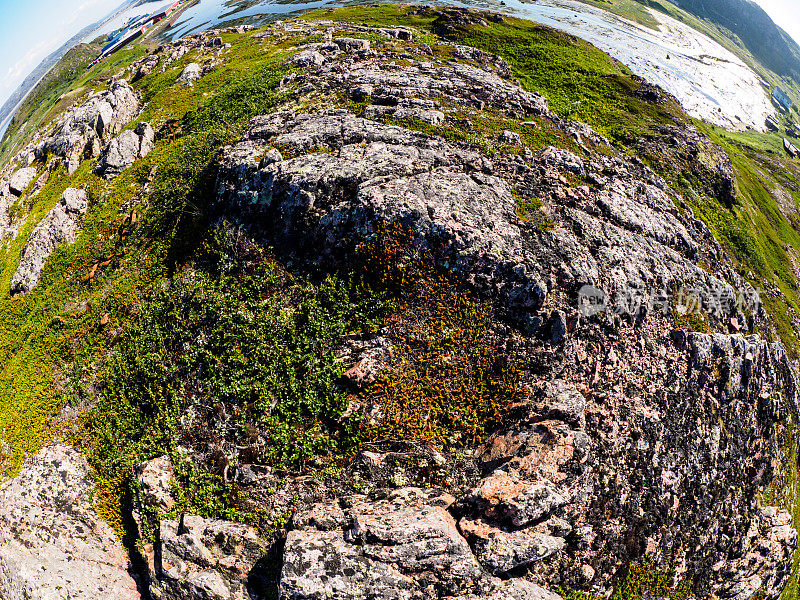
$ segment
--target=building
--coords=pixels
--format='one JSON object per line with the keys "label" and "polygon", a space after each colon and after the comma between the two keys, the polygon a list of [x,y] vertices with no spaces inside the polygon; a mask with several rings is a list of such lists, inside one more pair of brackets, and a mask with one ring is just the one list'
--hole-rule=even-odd
{"label": "building", "polygon": [[152,22],[157,23],[168,16],[177,9],[180,4],[180,0],[177,0],[173,2],[164,6],[159,9],[152,15]]}
{"label": "building", "polygon": [[766,118],[765,123],[769,130],[778,131],[780,128],[780,124],[774,115],[770,115]]}
{"label": "building", "polygon": [[782,110],[787,111],[791,109],[792,105],[792,101],[788,96],[780,87],[777,87],[773,90],[772,97]]}
{"label": "building", "polygon": [[174,0],[157,9],[154,13],[133,17],[129,21],[124,27],[110,37],[108,42],[97,59],[91,63],[90,67],[92,67],[104,58],[116,52],[139,37],[146,33],[149,27],[165,18],[175,11],[181,5],[181,0]]}

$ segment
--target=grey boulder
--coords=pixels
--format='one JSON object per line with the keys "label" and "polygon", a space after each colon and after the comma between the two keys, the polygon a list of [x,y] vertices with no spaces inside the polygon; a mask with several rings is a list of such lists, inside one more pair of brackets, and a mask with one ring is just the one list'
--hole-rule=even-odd
{"label": "grey boulder", "polygon": [[37,176],[37,170],[32,167],[27,167],[18,170],[12,175],[9,181],[9,189],[11,193],[17,196],[21,196],[24,191]]}
{"label": "grey boulder", "polygon": [[308,50],[304,50],[296,54],[291,61],[296,66],[304,67],[314,65],[320,65],[325,62],[325,57],[320,52],[309,49]]}
{"label": "grey boulder", "polygon": [[199,79],[202,75],[201,69],[199,64],[194,62],[187,65],[182,72],[176,81],[178,83],[185,83],[190,84]]}
{"label": "grey boulder", "polygon": [[121,131],[125,125],[134,119],[141,109],[139,96],[125,80],[114,81],[106,90],[90,96],[82,105],[68,111],[57,125],[53,133],[35,148],[36,158],[44,158],[50,153],[65,162],[68,173],[74,172],[82,160],[98,156],[103,146]]}
{"label": "grey boulder", "polygon": [[156,550],[150,561],[150,594],[157,600],[248,600],[253,597],[262,597],[266,590],[266,579],[260,562],[264,554],[262,543],[255,529],[246,525],[223,521],[215,521],[192,515],[184,515],[180,520],[161,520],[156,543]]}
{"label": "grey boulder", "polygon": [[334,39],[334,43],[344,52],[351,53],[368,50],[370,49],[370,44],[369,40],[354,38],[343,37]]}
{"label": "grey boulder", "polygon": [[[344,509],[335,502],[320,503],[295,516],[285,546],[279,592],[281,600],[319,600],[323,599],[372,600],[425,600],[441,598],[456,600],[561,600],[559,596],[531,582],[517,579],[502,581],[483,570],[447,508],[446,496],[416,488],[402,488],[380,501],[359,497],[349,499]],[[563,540],[552,540],[555,545],[563,546]]]}
{"label": "grey boulder", "polygon": [[348,509],[343,510],[335,503],[317,505],[294,519],[295,530],[289,533],[286,541],[280,585],[280,597],[284,600],[305,600],[329,598],[405,600],[476,594],[481,597],[489,596],[496,586],[483,572],[465,539],[461,536],[451,515],[443,507],[427,505],[422,497],[415,494],[398,494],[395,498],[374,502],[364,499],[358,500]]}
{"label": "grey boulder", "polygon": [[155,132],[149,124],[143,122],[138,125],[135,130],[127,130],[109,142],[102,152],[94,172],[107,179],[113,178],[129,167],[139,158],[145,157],[153,149],[155,140]]}
{"label": "grey boulder", "polygon": [[33,230],[23,250],[19,266],[13,276],[10,289],[13,296],[30,292],[38,282],[47,259],[58,246],[65,243],[70,244],[74,242],[80,232],[83,218],[88,208],[88,198],[85,191],[72,188],[67,188],[56,205]]}
{"label": "grey boulder", "polygon": [[533,482],[524,479],[515,473],[510,473],[503,470],[498,470],[481,481],[479,485],[460,501],[464,510],[482,513],[485,517],[508,526],[517,528],[535,524],[549,517],[567,504],[570,500],[565,492],[557,489],[551,482],[544,480]]}
{"label": "grey boulder", "polygon": [[567,546],[564,538],[539,529],[527,529],[506,531],[481,520],[475,521],[463,520],[458,525],[470,541],[478,561],[486,568],[499,577],[517,569],[528,567],[534,563],[547,558],[563,550]]}

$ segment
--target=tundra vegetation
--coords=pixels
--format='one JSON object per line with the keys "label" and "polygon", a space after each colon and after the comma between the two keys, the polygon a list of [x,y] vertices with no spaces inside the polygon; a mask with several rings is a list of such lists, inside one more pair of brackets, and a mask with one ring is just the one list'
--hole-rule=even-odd
{"label": "tundra vegetation", "polygon": [[[186,446],[215,443],[224,433],[204,426],[203,413],[188,423],[182,413],[189,403],[208,413],[233,415],[236,438],[245,442],[255,429],[268,434],[269,446],[248,448],[249,460],[295,473],[300,470],[335,479],[342,466],[364,447],[390,449],[410,442],[449,452],[481,441],[504,420],[506,409],[524,397],[525,366],[501,354],[490,325],[493,305],[416,251],[401,228],[388,228],[360,247],[352,265],[332,273],[287,263],[278,250],[255,244],[211,214],[221,147],[241,139],[253,118],[289,101],[290,88],[279,83],[302,68],[288,62],[298,46],[317,40],[305,37],[262,38],[257,31],[221,34],[227,48],[210,72],[191,86],[175,84],[184,67],[200,58],[195,50],[133,82],[147,106],[129,129],[146,120],[160,133],[154,150],[110,182],[95,175],[89,160],[71,174],[59,167],[35,197],[25,193],[12,210],[27,217],[18,236],[0,245],[0,287],[8,288],[29,234],[69,186],[87,190],[91,205],[78,240],[53,252],[34,291],[21,297],[0,296],[0,435],[8,444],[2,475],[14,476],[24,458],[48,440],[66,438],[85,451],[97,482],[96,508],[128,543],[133,537],[126,516],[135,491],[133,466],[167,454],[176,466],[178,503],[172,510],[252,523],[266,531],[281,524],[266,519],[225,476],[226,456],[201,466],[185,459]],[[798,272],[800,256],[798,162],[785,157],[775,135],[735,134],[699,122],[695,124],[732,157],[737,193],[724,199],[683,160],[652,156],[648,165],[682,194],[674,199],[679,210],[690,210],[710,228],[748,282],[759,289],[776,330],[760,332],[782,340],[792,358],[800,358]],[[525,89],[544,95],[555,114],[589,124],[626,153],[635,154],[637,141],[655,127],[692,123],[675,100],[651,101],[638,93],[642,85],[626,67],[583,41],[531,22],[506,18],[462,26],[446,39],[503,56]],[[154,47],[133,45],[84,72],[87,57],[78,52],[31,96],[3,140],[3,159],[17,151],[36,127],[105,86],[107,80]],[[497,141],[503,131],[515,132],[533,152],[554,145],[582,152],[576,142],[543,118],[528,123],[485,109],[473,121],[473,131],[407,119],[385,121],[464,143],[490,156],[522,151]],[[394,349],[393,366],[373,384],[356,392],[343,386],[334,350],[341,336],[385,331]],[[409,26],[429,32],[422,40],[437,57],[453,53],[433,32],[435,14],[395,5],[316,11],[299,18]],[[686,585],[671,590],[672,565],[631,564],[612,598],[686,597]],[[764,500],[787,506],[800,526],[793,436],[787,433],[785,466]],[[387,417],[376,425],[351,416],[349,405],[367,399],[377,403]],[[546,229],[551,226],[537,199],[519,197],[519,214]],[[302,110],[344,106],[358,113],[364,106],[339,96],[312,99]],[[784,598],[798,597],[797,569]],[[589,595],[562,589],[565,599],[586,600]],[[394,40],[373,35],[373,45],[392,45]],[[708,329],[707,320],[698,321],[683,328]],[[638,3],[622,3],[638,13]]]}

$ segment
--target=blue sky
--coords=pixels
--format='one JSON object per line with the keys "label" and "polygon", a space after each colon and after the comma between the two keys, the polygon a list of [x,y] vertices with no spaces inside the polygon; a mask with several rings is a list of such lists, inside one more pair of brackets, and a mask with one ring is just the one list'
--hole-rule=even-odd
{"label": "blue sky", "polygon": [[[0,0],[0,99],[0,106],[31,71],[50,53],[54,51],[83,27],[103,17],[122,4],[123,0]],[[797,9],[797,0],[756,0],[776,22],[800,42],[800,15]]]}
{"label": "blue sky", "polygon": [[85,26],[105,16],[122,4],[122,0],[0,0],[0,92],[0,106],[18,86],[21,82],[42,60]]}

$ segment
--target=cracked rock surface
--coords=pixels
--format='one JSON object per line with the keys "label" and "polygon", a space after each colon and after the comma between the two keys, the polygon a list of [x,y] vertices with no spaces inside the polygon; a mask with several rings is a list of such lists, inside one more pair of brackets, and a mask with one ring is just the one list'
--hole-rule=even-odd
{"label": "cracked rock surface", "polygon": [[447,499],[428,495],[417,487],[398,490],[384,500],[354,498],[345,509],[333,504],[318,504],[295,517],[294,526],[286,541],[280,587],[281,598],[296,600],[331,598],[419,600],[441,598],[465,600],[472,598],[523,600],[538,598],[556,600],[560,597],[528,581],[502,581],[489,575],[481,568],[447,508]]}
{"label": "cracked rock surface", "polygon": [[111,528],[92,509],[93,485],[89,478],[89,468],[85,460],[76,450],[62,446],[49,446],[26,461],[19,476],[0,487],[0,597],[9,600],[62,600],[66,598],[77,600],[138,600],[140,596],[133,579],[128,572],[128,557]]}
{"label": "cracked rock surface", "polygon": [[[696,593],[747,600],[757,587],[774,600],[785,585],[797,540],[784,510],[759,508],[757,499],[776,474],[773,430],[798,411],[797,380],[782,345],[734,332],[742,318],[736,293],[751,293],[707,228],[687,209],[677,210],[675,190],[639,160],[610,151],[606,140],[583,124],[564,122],[549,111],[543,98],[519,88],[498,59],[457,51],[478,65],[444,64],[431,57],[398,67],[372,48],[323,43],[300,49],[306,72],[286,78],[299,96],[328,93],[366,104],[359,116],[345,109],[309,109],[307,114],[281,110],[255,118],[243,140],[225,150],[217,181],[216,214],[274,245],[291,258],[317,265],[343,265],[354,259],[358,246],[388,223],[402,224],[414,233],[415,243],[493,303],[504,320],[503,343],[526,358],[543,379],[530,385],[530,398],[474,455],[482,477],[444,513],[422,501],[412,516],[399,504],[381,500],[381,517],[370,512],[378,501],[357,500],[353,505],[325,505],[326,520],[299,520],[287,541],[281,587],[286,598],[324,597],[329,589],[351,589],[367,598],[381,577],[393,583],[377,597],[417,597],[426,593],[427,574],[408,571],[402,530],[374,549],[397,513],[413,532],[419,518],[444,548],[454,527],[461,539],[447,553],[463,557],[434,586],[452,593],[491,597],[493,577],[525,574],[525,582],[610,593],[615,573],[642,558],[674,561],[677,578],[688,572],[698,578]],[[515,119],[543,118],[578,141],[582,154],[561,147],[523,148],[506,129],[497,138],[518,150],[492,157],[469,145],[393,124],[398,115],[433,125],[451,119],[453,110],[493,110]],[[723,333],[672,333],[673,293],[698,289],[705,309]],[[723,192],[731,179],[730,161],[705,138],[688,129],[678,142],[718,156],[713,178]],[[536,198],[541,204],[534,216],[521,213],[519,198]],[[597,291],[601,307],[583,305],[585,289]],[[447,588],[449,575],[458,577],[458,590]],[[364,464],[381,465],[382,456],[369,456]],[[755,308],[754,319],[767,319],[761,308]]]}
{"label": "cracked rock surface", "polygon": [[113,82],[106,90],[92,95],[82,104],[67,111],[57,124],[53,132],[36,146],[34,150],[36,156],[42,158],[51,153],[63,161],[69,174],[72,173],[84,159],[98,157],[103,146],[115,136],[140,113],[141,107],[139,95],[124,79]]}
{"label": "cracked rock surface", "polygon": [[138,124],[135,130],[127,130],[109,142],[101,152],[95,170],[97,174],[107,179],[112,179],[129,167],[139,158],[147,156],[153,149],[155,142],[155,132],[149,124],[144,122]]}

